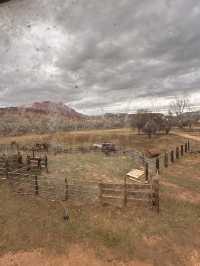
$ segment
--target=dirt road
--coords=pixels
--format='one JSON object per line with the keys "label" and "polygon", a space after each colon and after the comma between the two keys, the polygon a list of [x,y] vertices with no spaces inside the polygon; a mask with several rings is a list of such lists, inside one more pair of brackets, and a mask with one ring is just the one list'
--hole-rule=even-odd
{"label": "dirt road", "polygon": [[189,139],[200,142],[200,137],[198,136],[194,136],[187,133],[179,132],[173,132],[173,134],[179,136]]}

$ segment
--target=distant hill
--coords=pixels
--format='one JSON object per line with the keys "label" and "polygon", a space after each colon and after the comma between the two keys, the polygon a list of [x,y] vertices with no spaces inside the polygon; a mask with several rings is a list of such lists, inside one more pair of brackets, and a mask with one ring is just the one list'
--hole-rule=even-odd
{"label": "distant hill", "polygon": [[61,102],[60,103],[56,103],[48,101],[43,101],[45,102],[36,102],[32,104],[31,109],[37,111],[42,111],[49,114],[54,113],[62,115],[69,118],[81,118],[84,116],[80,113],[79,113],[73,109],[69,107]]}
{"label": "distant hill", "polygon": [[0,108],[0,135],[15,135],[29,133],[39,133],[39,134],[51,132],[62,131],[68,131],[75,130],[79,128],[83,128],[87,117],[62,103],[56,103],[48,101],[43,102],[36,102],[29,106],[24,106],[8,107]]}
{"label": "distant hill", "polygon": [[63,116],[66,118],[73,119],[77,119],[82,118],[85,116],[83,114],[79,113],[73,109],[62,103],[58,103],[47,101],[43,101],[45,102],[36,102],[29,106],[25,106],[11,107],[0,108],[0,113],[10,113],[23,115],[21,114],[26,113],[36,113],[49,115],[53,114],[52,115],[58,114],[57,115]]}
{"label": "distant hill", "polygon": [[24,106],[10,107],[0,108],[0,135],[16,135],[28,133],[37,133],[41,134],[45,133],[63,131],[68,131],[88,129],[117,128],[127,126],[127,123],[130,119],[129,115],[123,114],[110,114],[99,116],[90,116],[84,115],[80,113],[66,105],[62,103],[58,103],[47,101],[42,102],[35,102],[28,106]]}

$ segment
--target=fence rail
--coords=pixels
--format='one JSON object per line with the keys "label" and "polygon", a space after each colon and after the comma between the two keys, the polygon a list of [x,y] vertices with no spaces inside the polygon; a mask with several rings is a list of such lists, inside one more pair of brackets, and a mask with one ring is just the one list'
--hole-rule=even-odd
{"label": "fence rail", "polygon": [[122,202],[123,206],[127,206],[128,203],[141,201],[139,202],[147,202],[151,204],[152,204],[152,206],[156,208],[157,212],[159,212],[159,180],[158,175],[152,179],[152,183],[144,184],[127,184],[126,176],[124,184],[118,184],[100,183],[99,186],[100,195],[99,196],[100,201],[102,204],[112,201],[110,200],[114,201],[118,200]]}
{"label": "fence rail", "polygon": [[[124,184],[102,183],[93,183],[95,182],[86,183],[70,184],[66,179],[61,182],[56,183],[56,179],[49,183],[48,180],[40,173],[34,172],[35,168],[40,170],[45,167],[48,171],[48,162],[46,153],[42,153],[43,157],[38,157],[37,152],[28,154],[26,165],[22,164],[19,168],[19,157],[14,156],[12,157],[0,157],[0,175],[5,176],[16,192],[25,195],[36,195],[49,199],[69,200],[70,199],[82,202],[86,201],[95,202],[100,202],[102,203],[106,201],[118,200],[122,202],[124,206],[134,201],[149,202],[159,213],[159,179],[155,173],[159,173],[163,168],[167,168],[168,166],[181,158],[191,150],[191,146],[189,140],[185,143],[177,146],[170,151],[164,153],[153,159],[146,158],[142,153],[134,150],[124,150],[120,151],[131,156],[145,167],[145,176],[148,183],[144,184],[136,184],[124,182]],[[13,166],[9,167],[12,161]]]}

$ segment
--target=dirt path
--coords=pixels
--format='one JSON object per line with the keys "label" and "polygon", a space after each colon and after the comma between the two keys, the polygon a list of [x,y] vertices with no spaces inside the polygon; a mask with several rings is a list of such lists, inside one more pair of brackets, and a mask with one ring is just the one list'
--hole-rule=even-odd
{"label": "dirt path", "polygon": [[173,134],[178,136],[186,138],[200,142],[200,137],[198,136],[194,136],[186,133],[178,132],[173,132]]}

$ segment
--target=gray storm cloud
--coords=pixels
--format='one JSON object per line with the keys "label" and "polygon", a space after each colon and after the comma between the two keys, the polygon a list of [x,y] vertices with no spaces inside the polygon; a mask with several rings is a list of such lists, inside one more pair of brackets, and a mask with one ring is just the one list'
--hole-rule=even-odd
{"label": "gray storm cloud", "polygon": [[30,103],[34,101],[45,100],[62,101],[77,109],[86,113],[94,113],[112,111],[133,111],[141,107],[165,106],[174,96],[186,94],[190,96],[195,105],[200,104],[200,56],[199,52],[200,42],[200,2],[196,0],[176,0],[172,1],[162,0],[151,1],[147,0],[100,0],[75,0],[71,1],[45,0],[12,0],[0,5],[0,104],[4,106]]}

